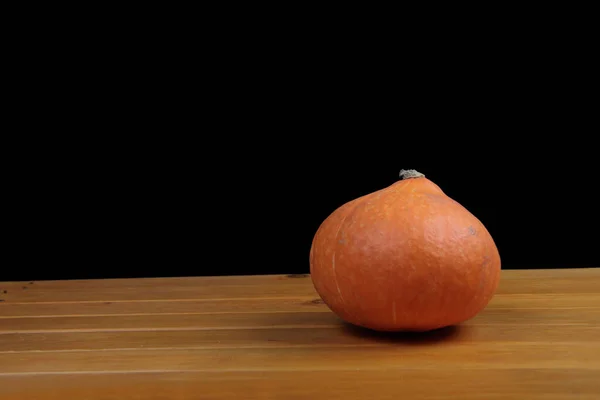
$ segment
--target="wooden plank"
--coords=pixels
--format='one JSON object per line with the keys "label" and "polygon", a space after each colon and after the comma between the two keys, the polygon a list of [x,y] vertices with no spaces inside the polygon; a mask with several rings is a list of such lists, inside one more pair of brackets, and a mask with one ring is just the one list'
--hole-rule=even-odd
{"label": "wooden plank", "polygon": [[27,352],[3,353],[0,365],[0,374],[30,373],[70,373],[99,371],[188,370],[209,371],[230,371],[257,370],[272,371],[349,370],[354,369],[374,370],[399,369],[426,370],[434,368],[485,368],[528,369],[577,368],[596,369],[600,377],[600,344],[595,342],[548,343],[544,342],[454,343],[441,341],[434,345],[419,346],[325,347],[304,346],[298,347],[192,349],[139,349],[124,351],[120,350],[57,352]]}
{"label": "wooden plank", "polygon": [[426,371],[406,369],[401,371],[387,370],[303,371],[185,372],[111,373],[62,375],[0,375],[0,397],[4,400],[62,400],[66,399],[107,400],[137,399],[158,400],[172,399],[181,400],[224,400],[236,398],[251,400],[303,400],[307,399],[352,400],[364,399],[393,400],[408,398],[419,400],[459,399],[464,400],[504,400],[508,399],[529,400],[598,400],[600,393],[600,383],[597,370],[560,368],[552,369],[493,368],[484,370],[459,368],[448,370],[432,368]]}
{"label": "wooden plank", "polygon": [[102,316],[58,317],[48,318],[20,318],[0,319],[0,334],[7,332],[21,332],[34,331],[41,332],[75,330],[102,331],[125,330],[150,330],[221,329],[269,329],[275,327],[295,327],[307,329],[316,327],[333,326],[339,324],[339,319],[331,313],[315,312],[300,312],[298,313],[261,313],[251,314],[247,313],[217,314],[190,314],[182,315],[174,314],[119,316],[106,317]]}
{"label": "wooden plank", "polygon": [[[44,318],[8,318],[0,319],[0,334],[7,332],[42,332],[75,330],[98,331],[131,330],[236,329],[267,329],[277,327],[294,327],[305,329],[340,325],[340,319],[331,312],[259,313],[194,314],[119,315],[111,316],[76,316]],[[475,324],[501,326],[508,324],[521,324],[525,327],[534,326],[559,326],[564,325],[595,326],[600,320],[600,308],[562,309],[498,309],[488,308],[470,321]]]}
{"label": "wooden plank", "polygon": [[273,280],[269,283],[252,285],[219,285],[199,278],[184,285],[179,279],[172,282],[167,281],[161,284],[151,285],[145,280],[131,280],[128,287],[123,283],[112,287],[111,280],[106,280],[101,284],[97,281],[67,281],[37,282],[25,285],[16,285],[12,283],[3,283],[0,287],[0,298],[6,302],[75,302],[98,301],[136,301],[159,300],[251,298],[312,296],[317,295],[309,278]]}
{"label": "wooden plank", "polygon": [[507,308],[508,309],[549,309],[576,308],[600,308],[600,290],[595,293],[573,293],[566,295],[559,293],[529,294],[496,294],[488,304],[488,308],[499,309]]}
{"label": "wooden plank", "polygon": [[502,270],[502,278],[505,280],[539,280],[572,278],[579,279],[587,279],[600,277],[600,268],[596,267],[597,268],[569,268],[547,269],[531,269],[509,270]]}
{"label": "wooden plank", "polygon": [[600,273],[597,277],[595,274],[586,278],[578,277],[543,279],[506,279],[501,281],[496,294],[526,294],[530,295],[535,294],[577,294],[598,293],[598,288],[600,280]]}
{"label": "wooden plank", "polygon": [[253,298],[210,300],[128,301],[65,303],[0,303],[0,318],[25,317],[70,316],[101,315],[109,316],[114,315],[167,314],[208,313],[281,312],[301,312],[316,311],[320,312],[327,311],[327,308],[320,299],[314,296],[304,296],[302,297],[270,298]]}
{"label": "wooden plank", "polygon": [[[316,295],[309,275],[302,275],[298,278],[293,278],[283,275],[269,275],[255,277],[209,277],[165,278],[86,280],[46,281],[28,282],[0,282],[0,300],[7,302],[74,302],[97,301],[140,301],[149,300],[245,298],[284,297],[312,296]],[[524,271],[508,270],[502,271],[502,279],[498,290],[498,294],[550,294],[565,293],[572,294],[597,293],[600,276],[600,268],[535,271]]]}
{"label": "wooden plank", "polygon": [[[105,316],[126,315],[167,314],[235,313],[278,312],[329,312],[327,306],[316,296],[302,296],[298,297],[272,298],[251,298],[212,300],[180,300],[87,302],[63,303],[14,303],[8,302],[0,303],[0,318],[25,317],[82,316],[91,315]],[[582,308],[600,308],[600,292],[598,293],[574,294],[567,296],[560,294],[518,294],[512,295],[500,294],[495,296],[487,307],[491,309],[537,309]]]}
{"label": "wooden plank", "polygon": [[290,285],[298,284],[302,280],[310,280],[310,274],[279,274],[275,275],[245,275],[223,276],[190,276],[168,277],[124,278],[100,279],[75,279],[53,280],[21,281],[16,281],[0,282],[0,289],[12,288],[13,289],[19,289],[23,286],[32,285],[40,285],[51,290],[60,289],[66,286],[73,286],[84,287],[90,290],[104,289],[109,288],[127,288],[136,287],[141,289],[144,288],[150,290],[157,287],[171,286],[175,287],[194,287],[207,285],[224,287],[229,286],[256,286],[289,284]]}
{"label": "wooden plank", "polygon": [[529,327],[525,328],[519,324],[506,325],[500,326],[467,324],[425,334],[386,334],[371,332],[344,324],[340,324],[331,327],[306,329],[288,328],[249,330],[187,330],[155,331],[117,331],[85,332],[61,331],[37,333],[5,333],[0,336],[0,359],[3,353],[34,351],[86,351],[152,349],[190,349],[304,347],[376,347],[414,345],[432,345],[437,342],[468,343],[533,342],[568,343],[575,341],[579,343],[600,343],[600,326],[562,326],[558,329],[549,329],[545,326]]}

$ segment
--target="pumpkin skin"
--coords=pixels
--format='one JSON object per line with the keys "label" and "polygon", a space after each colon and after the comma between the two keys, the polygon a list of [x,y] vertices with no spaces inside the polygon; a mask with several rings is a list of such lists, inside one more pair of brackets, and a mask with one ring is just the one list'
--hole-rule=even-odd
{"label": "pumpkin skin", "polygon": [[446,195],[436,184],[414,170],[401,170],[402,179],[385,188],[350,201],[332,212],[320,225],[313,239],[310,251],[310,271],[313,284],[320,297],[331,310],[348,323],[379,331],[427,331],[458,324],[472,318],[485,308],[495,293],[499,283],[501,267],[500,256],[495,242],[482,222],[460,204]]}

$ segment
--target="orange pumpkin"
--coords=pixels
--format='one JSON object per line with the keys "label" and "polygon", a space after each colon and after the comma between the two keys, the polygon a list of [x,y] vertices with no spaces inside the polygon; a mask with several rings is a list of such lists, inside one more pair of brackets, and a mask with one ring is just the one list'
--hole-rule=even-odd
{"label": "orange pumpkin", "polygon": [[317,292],[330,309],[342,319],[352,324],[379,331],[426,331],[458,324],[475,316],[487,306],[498,286],[501,268],[500,255],[493,239],[483,223],[460,204],[446,195],[437,185],[415,170],[401,170],[402,179],[384,188],[351,201],[338,208],[323,221],[315,234],[310,251],[310,269],[312,281]]}

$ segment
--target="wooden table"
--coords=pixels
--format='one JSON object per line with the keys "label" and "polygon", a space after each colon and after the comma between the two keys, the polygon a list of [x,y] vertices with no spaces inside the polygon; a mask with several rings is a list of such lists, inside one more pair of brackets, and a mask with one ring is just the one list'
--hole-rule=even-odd
{"label": "wooden table", "polygon": [[309,276],[255,276],[22,282],[0,282],[0,400],[49,399],[284,399],[487,399],[552,400],[561,399],[600,400],[600,269],[571,270],[544,270],[504,271],[499,291],[486,310],[465,324],[427,334],[379,334],[345,325],[319,301]]}

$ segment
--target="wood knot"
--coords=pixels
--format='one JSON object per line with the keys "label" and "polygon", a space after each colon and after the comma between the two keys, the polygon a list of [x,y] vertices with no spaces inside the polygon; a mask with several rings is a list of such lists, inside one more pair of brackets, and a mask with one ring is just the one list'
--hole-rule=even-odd
{"label": "wood knot", "polygon": [[318,298],[318,299],[311,300],[307,303],[312,304],[324,304],[324,301],[322,299]]}
{"label": "wood knot", "polygon": [[287,275],[287,278],[305,278],[309,276],[309,274],[291,274]]}

